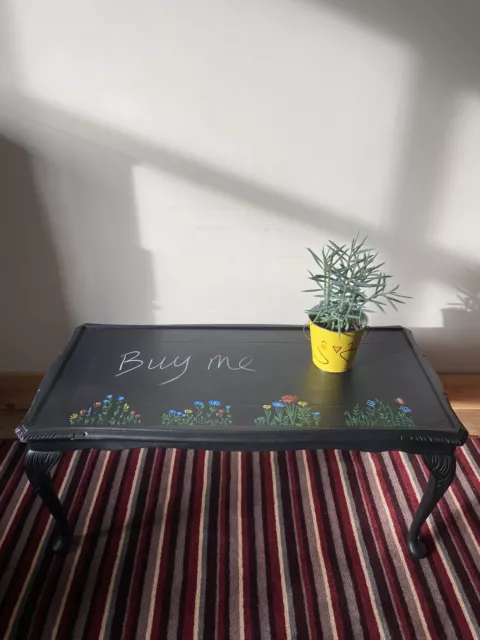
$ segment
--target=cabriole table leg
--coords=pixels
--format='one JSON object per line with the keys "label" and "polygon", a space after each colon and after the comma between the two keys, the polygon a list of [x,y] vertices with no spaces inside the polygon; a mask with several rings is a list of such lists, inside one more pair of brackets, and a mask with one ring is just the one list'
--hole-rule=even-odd
{"label": "cabriole table leg", "polygon": [[66,553],[70,545],[72,537],[72,533],[62,506],[53,486],[49,472],[52,467],[57,463],[60,458],[60,453],[56,452],[48,452],[27,450],[25,465],[26,474],[32,486],[52,515],[56,523],[56,529],[51,546],[54,553]]}
{"label": "cabriole table leg", "polygon": [[421,559],[425,557],[428,552],[425,544],[421,541],[419,536],[421,527],[450,485],[455,475],[456,465],[456,461],[454,453],[446,454],[423,454],[423,459],[430,472],[427,488],[423,496],[413,520],[408,536],[408,549],[413,559]]}

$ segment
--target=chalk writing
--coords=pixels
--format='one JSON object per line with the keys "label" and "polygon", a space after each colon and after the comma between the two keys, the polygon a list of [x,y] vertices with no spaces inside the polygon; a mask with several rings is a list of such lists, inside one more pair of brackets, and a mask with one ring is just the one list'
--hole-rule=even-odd
{"label": "chalk writing", "polygon": [[[180,356],[163,357],[157,360],[151,357],[148,362],[142,359],[140,351],[133,350],[120,356],[121,360],[118,370],[114,377],[118,377],[132,372],[144,366],[150,371],[158,370],[162,371],[171,367],[175,369],[182,369],[177,375],[159,383],[158,386],[161,386],[173,382],[181,377],[187,372],[191,359],[191,355],[184,358]],[[209,358],[207,366],[207,370],[215,369],[215,364],[217,370],[223,367],[231,371],[238,371],[255,372],[256,370],[251,368],[254,358],[251,356],[245,356],[239,359],[237,364],[230,362],[231,358],[219,354]]]}
{"label": "chalk writing", "polygon": [[176,362],[179,360],[179,356],[176,356],[172,362],[165,364],[166,356],[157,364],[152,366],[153,360],[152,358],[149,363],[148,368],[150,370],[157,368],[161,370],[165,369],[173,365],[175,367],[184,367],[184,370],[178,375],[166,381],[159,383],[158,387],[167,384],[176,380],[186,373],[189,365],[190,360],[190,356],[181,362]]}
{"label": "chalk writing", "polygon": [[[137,359],[141,352],[137,351],[131,351],[121,356],[122,360],[119,369],[119,373],[115,377],[128,373],[142,366],[144,361]],[[140,363],[135,366],[125,371],[122,370],[124,365],[133,362]],[[128,358],[126,357],[133,355],[131,354],[135,354],[133,358]]]}
{"label": "chalk writing", "polygon": [[[183,367],[183,371],[174,377],[159,383],[159,386],[165,385],[178,379],[186,373],[190,362],[191,356],[189,356],[179,363],[180,357],[176,356],[171,362],[164,363],[167,359],[165,356],[161,361],[154,365],[151,358],[147,367],[150,370],[158,368],[162,370],[172,366],[175,368],[179,367]],[[131,351],[121,356],[122,360],[119,368],[119,372],[114,376],[117,377],[129,373],[144,365],[144,360],[139,359],[140,353],[139,351]],[[123,370],[124,365],[134,362],[138,364],[126,370]],[[129,358],[127,357],[133,355],[134,356]]]}
{"label": "chalk writing", "polygon": [[248,356],[241,358],[239,362],[237,367],[231,365],[228,356],[215,355],[217,356],[211,357],[207,368],[209,371],[211,367],[215,360],[217,360],[217,368],[219,369],[226,360],[227,369],[234,371],[242,370],[254,372],[256,371],[247,367],[253,363],[253,357]]}

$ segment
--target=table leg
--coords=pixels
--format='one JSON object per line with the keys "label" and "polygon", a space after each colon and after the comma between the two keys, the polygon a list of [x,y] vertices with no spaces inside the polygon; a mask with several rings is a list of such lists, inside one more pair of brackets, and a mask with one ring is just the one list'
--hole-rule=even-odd
{"label": "table leg", "polygon": [[65,553],[70,545],[72,536],[70,528],[65,514],[59,499],[54,489],[49,472],[52,467],[57,463],[60,458],[60,453],[56,452],[48,452],[28,450],[26,454],[25,465],[26,474],[32,486],[52,515],[56,523],[56,530],[52,544],[52,550],[56,553]]}
{"label": "table leg", "polygon": [[408,549],[413,559],[423,559],[427,554],[427,549],[424,543],[420,540],[419,535],[421,527],[452,482],[455,475],[456,463],[454,452],[446,454],[423,454],[423,459],[430,472],[430,474],[427,487],[413,520],[408,536]]}

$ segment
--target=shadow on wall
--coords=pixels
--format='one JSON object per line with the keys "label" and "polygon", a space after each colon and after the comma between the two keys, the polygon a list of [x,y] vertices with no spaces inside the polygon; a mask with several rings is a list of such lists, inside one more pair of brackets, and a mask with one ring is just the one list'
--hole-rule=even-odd
{"label": "shadow on wall", "polygon": [[[135,164],[146,163],[184,180],[270,212],[291,222],[296,219],[316,229],[348,238],[357,230],[357,223],[341,212],[289,192],[278,185],[272,187],[218,168],[121,131],[106,127],[45,104],[19,96],[30,141],[41,137],[39,148],[47,149],[42,189],[48,193],[47,208],[63,267],[61,271],[66,293],[74,291],[78,299],[69,309],[80,309],[83,317],[72,314],[71,321],[152,322],[152,307],[156,304],[151,257],[141,246],[132,193],[131,170]],[[430,241],[435,224],[437,191],[443,180],[450,142],[452,116],[455,111],[457,94],[462,91],[478,91],[480,84],[479,68],[480,42],[477,35],[478,9],[468,0],[453,3],[425,0],[384,3],[379,0],[344,0],[334,3],[318,0],[306,0],[321,8],[325,5],[352,20],[372,26],[381,33],[390,34],[411,46],[416,61],[402,149],[393,204],[380,228],[363,226],[362,232],[369,234],[372,244],[388,256],[389,264],[399,280],[419,283],[417,289],[407,291],[420,300],[425,279],[448,283],[452,274],[478,268],[478,258],[462,254],[461,249],[439,247]],[[463,308],[451,307],[443,311],[445,327],[413,329],[421,346],[440,370],[480,370],[480,337],[475,330],[476,313]]]}
{"label": "shadow on wall", "polygon": [[11,140],[0,135],[0,286],[2,293],[2,313],[0,317],[0,368],[4,371],[22,369],[41,370],[47,361],[60,350],[69,332],[69,324],[62,290],[57,259],[44,215],[44,209],[35,185],[33,176],[32,159],[26,150]]}
{"label": "shadow on wall", "polygon": [[442,309],[443,322],[444,326],[440,328],[419,328],[414,330],[415,335],[429,359],[438,371],[445,372],[458,371],[467,372],[478,372],[480,368],[480,268],[468,270],[464,275],[462,280],[458,279],[456,284],[457,294],[457,302],[452,303],[448,308]]}
{"label": "shadow on wall", "polygon": [[160,308],[156,296],[151,255],[141,245],[132,184],[132,163],[129,157],[100,143],[103,136],[83,137],[81,129],[62,125],[62,121],[36,122],[36,114],[23,113],[24,102],[17,85],[21,77],[15,54],[15,41],[7,6],[0,9],[0,184],[0,240],[1,244],[0,283],[3,295],[3,307],[0,322],[0,371],[43,371],[58,354],[74,327],[83,323],[153,323],[153,308]]}
{"label": "shadow on wall", "polygon": [[[131,180],[131,163],[122,155],[75,135],[51,129],[37,155],[35,141],[29,140],[29,151],[12,140],[23,137],[15,134],[0,138],[0,194],[2,261],[0,277],[4,299],[4,310],[0,322],[0,370],[44,371],[60,351],[73,328],[84,322],[139,324],[153,322],[154,295],[151,256],[140,245]],[[41,186],[41,195],[36,186],[36,178]]]}
{"label": "shadow on wall", "polygon": [[480,93],[480,40],[477,35],[480,18],[480,4],[466,0],[451,3],[447,0],[405,0],[401,2],[385,2],[381,0],[341,0],[335,3],[325,0],[304,0],[320,8],[327,5],[330,10],[409,45],[415,56],[415,69],[402,152],[400,158],[398,179],[392,210],[386,212],[392,238],[404,237],[408,232],[408,261],[392,247],[392,267],[407,280],[420,283],[414,295],[421,297],[423,284],[418,277],[415,254],[424,254],[427,265],[423,276],[449,283],[452,273],[464,274],[457,285],[461,302],[442,310],[444,327],[432,328],[419,327],[412,329],[420,345],[435,367],[442,372],[480,372],[480,311],[479,307],[480,275],[478,260],[465,259],[460,250],[456,255],[429,244],[429,237],[435,227],[437,194],[444,184],[449,150],[452,143],[452,122],[459,95]]}
{"label": "shadow on wall", "polygon": [[152,256],[141,244],[139,224],[133,191],[131,160],[123,154],[98,142],[101,138],[85,138],[77,128],[63,128],[52,124],[44,128],[38,125],[30,139],[33,148],[39,148],[38,175],[46,201],[50,222],[62,267],[61,271],[73,326],[84,322],[120,324],[153,323],[153,307],[159,303],[155,298],[158,292],[154,290]]}
{"label": "shadow on wall", "polygon": [[[65,280],[66,290],[76,292],[75,308],[82,309],[83,317],[75,316],[72,325],[82,322],[141,323],[155,322],[154,310],[159,308],[154,280],[151,254],[141,247],[132,191],[132,167],[141,163],[148,163],[167,173],[192,183],[255,205],[289,219],[301,219],[314,228],[347,236],[352,233],[352,223],[335,212],[250,181],[108,127],[75,116],[38,102],[20,98],[27,135],[33,146],[38,144],[51,166],[41,178],[42,188],[52,196],[47,199],[50,218],[59,238],[58,246],[62,251],[67,247]],[[423,233],[409,247],[408,259],[395,231],[391,229],[377,230],[364,228],[379,249],[388,254],[393,266],[413,281],[417,280],[415,254],[422,255],[423,276],[444,283],[451,280],[451,273],[473,273],[478,269],[478,263],[457,253],[428,244]],[[457,335],[457,322],[475,323],[473,316],[466,316],[466,309],[445,309],[445,328],[415,328],[414,333],[421,347],[440,372],[476,371],[480,369],[480,335],[472,329],[471,337]]]}

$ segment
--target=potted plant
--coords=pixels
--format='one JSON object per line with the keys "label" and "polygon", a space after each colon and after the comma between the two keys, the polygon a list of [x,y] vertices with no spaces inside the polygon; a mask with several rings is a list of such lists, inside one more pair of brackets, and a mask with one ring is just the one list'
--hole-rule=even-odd
{"label": "potted plant", "polygon": [[385,306],[389,305],[397,311],[396,305],[404,302],[403,298],[409,297],[398,293],[398,286],[389,287],[389,276],[382,271],[383,263],[376,263],[377,253],[372,249],[365,246],[366,237],[360,242],[357,237],[348,245],[339,246],[331,240],[319,255],[308,249],[316,264],[318,273],[309,272],[310,278],[317,287],[305,291],[309,293],[315,293],[320,302],[308,311],[313,362],[319,368],[326,371],[337,373],[343,372],[351,368],[359,345],[366,330],[368,322],[367,314],[378,309],[385,313]]}

